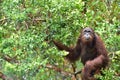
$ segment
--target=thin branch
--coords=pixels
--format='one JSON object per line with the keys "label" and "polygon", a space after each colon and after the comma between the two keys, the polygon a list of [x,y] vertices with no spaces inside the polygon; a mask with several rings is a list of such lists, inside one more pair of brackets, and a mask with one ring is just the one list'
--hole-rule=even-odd
{"label": "thin branch", "polygon": [[7,20],[9,18],[3,18],[5,19],[0,19],[0,22]]}
{"label": "thin branch", "polygon": [[57,67],[57,66],[49,64],[45,64],[47,65],[45,66],[39,66],[39,70],[41,67],[43,67],[54,70],[55,71],[59,72],[64,75],[67,76],[72,76],[73,74],[73,73],[65,71],[60,68]]}
{"label": "thin branch", "polygon": [[8,55],[3,55],[2,58],[8,62],[13,63],[18,63],[18,61],[16,59],[17,56],[11,57]]}
{"label": "thin branch", "polygon": [[81,74],[82,70],[75,72],[74,75]]}
{"label": "thin branch", "polygon": [[35,18],[35,19],[32,20],[35,21],[39,21],[46,22],[46,20],[44,19]]}

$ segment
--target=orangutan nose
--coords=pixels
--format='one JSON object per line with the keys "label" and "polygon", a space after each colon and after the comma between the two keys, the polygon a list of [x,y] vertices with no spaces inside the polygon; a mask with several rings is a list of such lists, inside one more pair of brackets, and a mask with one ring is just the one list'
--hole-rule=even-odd
{"label": "orangutan nose", "polygon": [[90,39],[90,35],[88,34],[86,34],[85,37],[86,40],[89,40]]}

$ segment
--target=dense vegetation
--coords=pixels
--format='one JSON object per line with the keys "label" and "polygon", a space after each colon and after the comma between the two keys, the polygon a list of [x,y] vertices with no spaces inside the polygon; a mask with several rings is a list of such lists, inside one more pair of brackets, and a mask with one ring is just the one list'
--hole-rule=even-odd
{"label": "dense vegetation", "polygon": [[[71,76],[67,75],[67,73],[72,73],[71,68],[71,66],[69,62],[65,60],[63,56],[67,54],[63,51],[58,51],[55,46],[52,42],[53,38],[54,40],[58,40],[60,41],[66,45],[70,46],[74,46],[82,28],[89,26],[93,28],[102,38],[104,42],[109,53],[110,59],[110,64],[108,69],[104,71],[103,72],[107,75],[103,76],[105,77],[99,76],[102,80],[120,80],[120,1],[118,0],[0,0],[0,78],[2,79],[3,75],[6,79],[17,80],[63,80],[61,79],[71,80]],[[77,70],[81,70],[82,69],[82,65],[80,61],[76,61]],[[59,68],[60,70],[56,69]]]}

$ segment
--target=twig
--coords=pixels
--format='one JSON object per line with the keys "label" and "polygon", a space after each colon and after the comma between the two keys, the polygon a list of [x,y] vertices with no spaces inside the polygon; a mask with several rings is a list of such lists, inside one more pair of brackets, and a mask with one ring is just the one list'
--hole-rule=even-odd
{"label": "twig", "polygon": [[[41,66],[49,69],[53,69],[55,71],[59,72],[64,75],[67,76],[72,76],[73,74],[73,73],[65,71],[60,68],[59,68],[56,66],[49,64],[45,65],[47,66]],[[41,67],[40,65],[39,69]]]}
{"label": "twig", "polygon": [[46,20],[44,19],[42,19],[38,17],[34,18],[33,16],[32,20],[30,17],[30,20],[35,21],[39,21],[46,22]]}
{"label": "twig", "polygon": [[14,62],[14,63],[18,63],[18,61],[16,59],[17,55],[13,57],[11,57],[8,55],[3,55],[2,58],[7,61],[11,63]]}
{"label": "twig", "polygon": [[46,21],[45,19],[41,19],[37,18],[32,20],[37,21],[47,22]]}
{"label": "twig", "polygon": [[81,70],[76,72],[75,71],[74,75],[81,74],[82,71]]}
{"label": "twig", "polygon": [[0,19],[0,23],[1,22],[5,20],[7,20],[7,18],[3,18],[5,19]]}

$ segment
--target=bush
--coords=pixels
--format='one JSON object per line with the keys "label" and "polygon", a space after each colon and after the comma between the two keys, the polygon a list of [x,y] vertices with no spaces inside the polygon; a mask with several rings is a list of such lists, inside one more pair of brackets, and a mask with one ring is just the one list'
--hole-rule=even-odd
{"label": "bush", "polygon": [[[61,79],[71,80],[71,77],[60,73],[53,68],[54,66],[63,70],[72,73],[70,64],[62,57],[67,53],[61,51],[61,52],[56,49],[52,42],[53,39],[58,40],[64,43],[65,45],[72,46],[75,44],[78,37],[82,28],[88,26],[92,27],[102,38],[110,54],[109,55],[111,59],[111,62],[108,70],[104,71],[103,72],[108,75],[103,77],[99,76],[104,80],[110,80],[112,79],[116,80],[120,79],[120,69],[119,71],[120,66],[119,63],[120,47],[119,42],[120,44],[120,39],[119,34],[117,34],[120,25],[119,20],[119,15],[120,7],[119,9],[120,4],[119,0],[109,0],[111,1],[106,0],[100,1],[102,0],[91,0],[93,1],[87,0],[88,1],[80,0],[27,0],[29,1],[21,0],[2,0],[0,4],[0,66],[0,72],[4,74],[7,78],[8,79],[25,80],[23,79],[32,80],[41,80],[54,79],[52,80]],[[81,70],[82,66],[80,61],[77,62],[77,70]]]}

